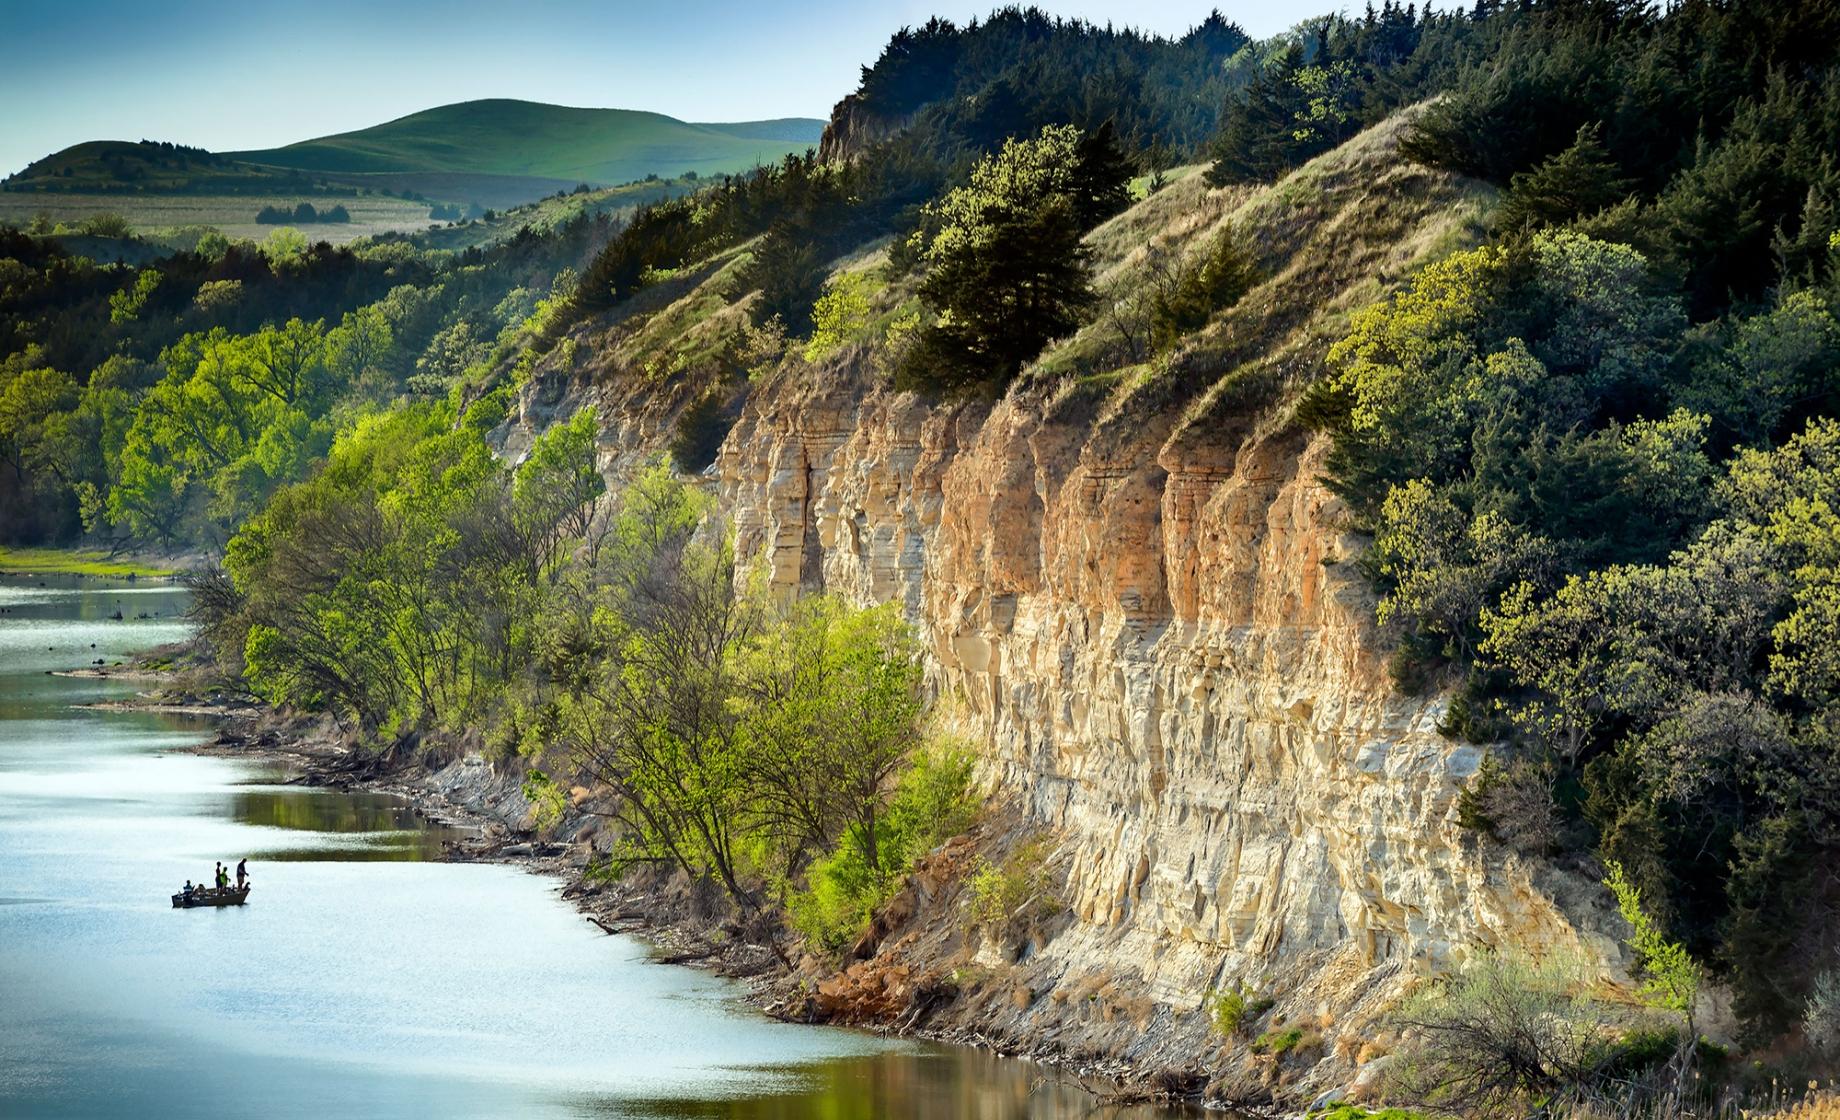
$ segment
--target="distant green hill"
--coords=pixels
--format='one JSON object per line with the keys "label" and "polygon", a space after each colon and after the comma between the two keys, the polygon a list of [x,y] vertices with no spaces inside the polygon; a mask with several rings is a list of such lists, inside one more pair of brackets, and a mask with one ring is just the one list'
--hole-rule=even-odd
{"label": "distant green hill", "polygon": [[323,188],[323,177],[287,167],[261,167],[197,148],[145,140],[137,142],[119,141],[91,141],[75,145],[37,161],[4,180],[5,190],[65,193],[105,193],[264,194],[313,191]]}
{"label": "distant green hill", "polygon": [[[692,123],[655,113],[628,110],[571,108],[517,100],[483,100],[437,107],[370,128],[265,150],[223,153],[159,142],[89,141],[59,151],[4,179],[0,189],[43,197],[46,211],[61,217],[55,195],[324,196],[365,192],[500,208],[524,204],[585,183],[608,186],[693,172],[702,176],[743,170],[816,145],[824,122],[800,117],[735,123]],[[233,202],[231,221],[245,208]]]}
{"label": "distant green hill", "polygon": [[463,173],[613,184],[692,171],[702,175],[742,170],[816,144],[824,123],[818,120],[790,119],[732,124],[694,124],[652,112],[614,109],[571,108],[516,100],[497,99],[466,102],[430,109],[363,130],[310,140],[275,149],[227,153],[232,158],[263,166],[296,169],[323,175],[397,173]]}

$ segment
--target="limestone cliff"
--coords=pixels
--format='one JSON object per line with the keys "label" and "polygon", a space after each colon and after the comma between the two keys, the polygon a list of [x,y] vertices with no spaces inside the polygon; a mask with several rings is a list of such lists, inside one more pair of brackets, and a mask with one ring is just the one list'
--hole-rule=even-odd
{"label": "limestone cliff", "polygon": [[[1455,800],[1481,755],[1438,734],[1442,699],[1401,695],[1389,679],[1369,589],[1352,562],[1362,547],[1320,477],[1326,447],[1288,417],[1349,311],[1367,304],[1430,258],[1467,241],[1487,196],[1468,184],[1400,161],[1393,121],[1264,190],[1211,190],[1192,174],[1093,234],[1107,292],[1127,291],[1156,252],[1174,253],[1231,229],[1255,242],[1267,280],[1171,358],[1103,370],[1104,322],[1059,345],[999,402],[939,403],[892,392],[859,349],[818,366],[792,362],[755,384],[709,475],[744,556],[758,556],[776,585],[902,603],[929,648],[931,684],[977,747],[994,798],[1020,811],[995,831],[1047,834],[1057,846],[1068,915],[1021,955],[984,945],[976,959],[1001,977],[1002,1000],[969,1003],[961,1020],[1009,1040],[1049,1037],[1063,1049],[1236,1070],[1239,1084],[1344,1087],[1376,1047],[1377,1015],[1418,977],[1495,943],[1578,948],[1607,963],[1617,959],[1592,891],[1564,874],[1479,847],[1456,823]],[[1279,998],[1278,1013],[1321,1034],[1321,1048],[1283,1061],[1253,1059],[1210,1035],[1201,1007],[1208,992],[1237,982]],[[674,406],[669,391],[640,378],[598,377],[612,469],[663,439]],[[928,967],[925,938],[890,937],[881,948],[911,973]]]}

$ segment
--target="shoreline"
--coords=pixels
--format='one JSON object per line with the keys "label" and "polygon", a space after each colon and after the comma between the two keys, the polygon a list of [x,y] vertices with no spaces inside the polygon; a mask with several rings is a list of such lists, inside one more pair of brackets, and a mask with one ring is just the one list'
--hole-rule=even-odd
{"label": "shoreline", "polygon": [[[771,947],[752,941],[732,914],[694,914],[695,902],[681,876],[634,873],[619,882],[589,876],[579,842],[543,840],[490,809],[493,795],[510,801],[505,776],[494,773],[473,754],[436,766],[412,753],[406,760],[358,756],[325,721],[291,720],[260,703],[173,703],[144,694],[136,698],[96,702],[90,707],[166,713],[211,719],[216,734],[210,741],[179,749],[184,753],[282,763],[298,771],[289,783],[388,794],[405,799],[419,816],[435,824],[472,831],[474,837],[446,845],[439,862],[508,864],[558,882],[558,897],[604,934],[635,937],[646,945],[651,963],[695,967],[737,983],[739,996],[754,1012],[785,1023],[832,1026],[971,1049],[1052,1068],[1092,1097],[1095,1108],[1141,1105],[1210,1110],[1255,1120],[1301,1115],[1295,1110],[1208,1097],[1189,1087],[1177,1088],[1167,1068],[1147,1068],[1126,1059],[1078,1052],[1044,1038],[1017,1040],[996,1037],[966,1025],[932,1028],[891,1015],[850,1018],[816,1014],[812,993],[823,981],[843,979],[853,960],[827,967],[809,955],[797,964],[781,959]],[[472,799],[459,797],[455,770],[489,772],[489,785],[472,784]],[[143,671],[147,680],[173,680],[172,672]]]}

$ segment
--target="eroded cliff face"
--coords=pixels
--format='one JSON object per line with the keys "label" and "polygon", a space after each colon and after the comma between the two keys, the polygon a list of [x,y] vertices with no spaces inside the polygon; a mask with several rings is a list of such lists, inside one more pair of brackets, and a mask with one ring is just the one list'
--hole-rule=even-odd
{"label": "eroded cliff face", "polygon": [[[1014,1039],[1051,1036],[1061,1048],[1138,1057],[1226,1054],[1198,1011],[1209,991],[1239,983],[1276,996],[1287,1019],[1323,1034],[1320,1063],[1245,1065],[1243,1076],[1307,1089],[1346,1086],[1385,1030],[1378,1017],[1419,978],[1500,943],[1617,961],[1602,905],[1582,881],[1479,844],[1456,824],[1456,799],[1481,753],[1437,734],[1444,701],[1397,692],[1342,506],[1321,481],[1326,445],[1287,418],[1296,386],[1316,376],[1327,339],[1344,317],[1462,233],[1465,185],[1400,163],[1386,131],[1261,193],[1209,192],[1194,182],[1099,231],[1128,246],[1136,222],[1188,241],[1230,225],[1258,236],[1270,278],[1188,352],[1110,383],[1039,377],[992,403],[938,403],[892,392],[861,362],[783,373],[756,384],[710,475],[743,556],[766,566],[777,588],[830,591],[864,603],[898,601],[923,637],[941,704],[974,745],[1010,837],[1039,832],[1056,843],[1068,918],[1020,955],[985,945],[979,963],[1007,972],[1010,995],[968,1013],[979,1028]],[[655,392],[603,386],[613,467],[664,431]],[[927,966],[917,940],[883,946],[914,957],[904,976]],[[1103,261],[1110,274],[1129,274],[1137,248]],[[1268,386],[1249,405],[1244,385]]]}
{"label": "eroded cliff face", "polygon": [[[776,585],[830,590],[864,602],[901,601],[926,639],[938,688],[980,749],[991,785],[1064,847],[1072,924],[1041,946],[1028,965],[1030,1004],[1100,973],[1177,1012],[1199,1009],[1206,992],[1238,982],[1273,993],[1335,1037],[1370,1041],[1376,1015],[1416,978],[1500,942],[1615,959],[1615,946],[1553,901],[1563,877],[1483,849],[1456,825],[1455,800],[1481,753],[1437,734],[1442,701],[1399,695],[1390,680],[1339,502],[1320,482],[1324,444],[1289,432],[1247,435],[1206,455],[1170,447],[1155,429],[1099,457],[1075,427],[1041,419],[1040,401],[938,410],[882,391],[795,394],[750,409],[719,460],[719,484],[743,555],[764,554]],[[1063,1024],[1064,1002],[1046,998],[1039,1014]],[[1007,1030],[1024,1034],[1028,1009],[1014,1007]],[[1119,1033],[1102,1020],[1097,1044]]]}

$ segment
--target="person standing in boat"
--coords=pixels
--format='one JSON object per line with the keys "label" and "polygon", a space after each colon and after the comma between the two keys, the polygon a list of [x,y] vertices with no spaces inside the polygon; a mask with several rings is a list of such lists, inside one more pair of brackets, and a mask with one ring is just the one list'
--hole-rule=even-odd
{"label": "person standing in boat", "polygon": [[217,862],[215,866],[214,877],[215,887],[220,891],[225,888],[227,881],[227,873],[221,862]]}
{"label": "person standing in boat", "polygon": [[184,898],[187,903],[191,903],[194,892],[194,885],[188,878],[184,884],[183,893]]}
{"label": "person standing in boat", "polygon": [[240,859],[236,869],[236,885],[238,890],[243,889],[246,879],[246,857]]}

